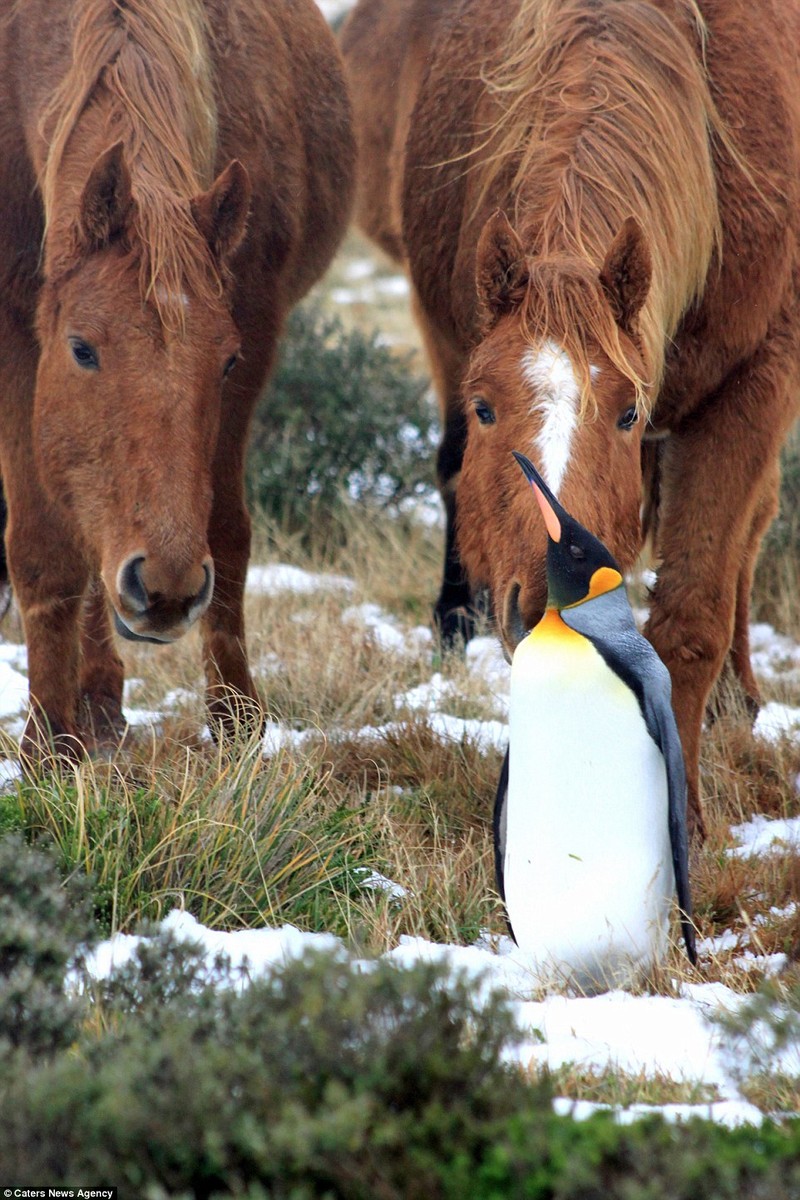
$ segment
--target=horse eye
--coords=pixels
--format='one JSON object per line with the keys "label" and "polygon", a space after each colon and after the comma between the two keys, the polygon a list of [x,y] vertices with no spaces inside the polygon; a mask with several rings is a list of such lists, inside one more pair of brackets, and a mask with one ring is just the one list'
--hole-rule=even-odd
{"label": "horse eye", "polygon": [[484,425],[489,425],[495,423],[496,418],[493,410],[481,397],[475,397],[472,402],[477,416],[480,423]]}
{"label": "horse eye", "polygon": [[573,559],[577,561],[581,561],[585,559],[585,551],[578,545],[574,544],[570,544],[569,550]]}
{"label": "horse eye", "polygon": [[88,343],[79,338],[70,338],[70,346],[73,358],[77,365],[84,369],[93,370],[99,369],[99,359],[97,353],[93,347]]}
{"label": "horse eye", "polygon": [[235,354],[229,357],[223,369],[223,379],[228,377],[228,376],[236,365],[239,357]]}
{"label": "horse eye", "polygon": [[629,430],[638,422],[638,411],[636,406],[631,406],[625,410],[618,420],[617,427],[622,430]]}

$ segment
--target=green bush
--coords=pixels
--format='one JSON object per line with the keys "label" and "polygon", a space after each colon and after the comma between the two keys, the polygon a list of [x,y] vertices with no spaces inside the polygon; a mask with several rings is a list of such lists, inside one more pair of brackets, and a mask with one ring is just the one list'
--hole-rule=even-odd
{"label": "green bush", "polygon": [[64,995],[64,984],[69,963],[76,958],[79,945],[89,945],[94,935],[85,886],[75,880],[63,887],[52,856],[28,847],[17,834],[0,839],[0,1055],[7,1056],[20,1049],[31,1058],[43,1057],[70,1045],[76,1035],[82,1010],[79,1000]]}
{"label": "green bush", "polygon": [[247,478],[250,501],[292,531],[309,531],[311,522],[329,529],[345,497],[362,503],[388,507],[427,490],[433,483],[435,417],[427,393],[427,382],[412,373],[408,357],[399,357],[380,343],[378,335],[346,330],[338,317],[326,315],[318,306],[308,305],[297,308],[289,318],[276,371],[259,405],[251,433]]}
{"label": "green bush", "polygon": [[604,1200],[792,1200],[800,1194],[800,1123],[730,1131],[702,1121],[674,1127],[657,1118],[622,1127],[605,1113],[580,1123],[553,1113],[549,1089],[505,1064],[518,1038],[507,1002],[497,997],[479,1003],[474,985],[427,964],[408,971],[382,961],[358,970],[341,956],[311,956],[242,987],[241,978],[222,958],[207,966],[198,950],[165,939],[140,948],[138,958],[106,985],[96,985],[95,1017],[71,1046],[34,1061],[18,1054],[0,1061],[0,1177],[17,1185],[75,1182],[118,1186],[120,1197],[248,1197],[252,1200]]}

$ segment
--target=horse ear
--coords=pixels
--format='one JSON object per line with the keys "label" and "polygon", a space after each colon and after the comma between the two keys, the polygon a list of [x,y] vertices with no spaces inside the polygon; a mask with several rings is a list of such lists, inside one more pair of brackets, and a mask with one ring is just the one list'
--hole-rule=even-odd
{"label": "horse ear", "polygon": [[192,214],[217,261],[224,262],[236,251],[244,236],[251,199],[251,184],[247,170],[239,160],[233,159],[214,181],[209,189],[191,201]]}
{"label": "horse ear", "polygon": [[99,156],[92,167],[82,193],[79,208],[79,235],[90,248],[96,249],[109,244],[123,234],[129,225],[134,205],[132,195],[130,174],[124,158],[122,142],[117,142]]}
{"label": "horse ear", "polygon": [[521,240],[503,211],[498,210],[485,223],[478,241],[476,259],[476,280],[479,308],[479,317],[485,329],[491,328],[500,317],[512,311],[522,303],[529,278],[528,268]]}
{"label": "horse ear", "polygon": [[652,259],[643,229],[634,217],[628,217],[609,248],[600,275],[600,281],[618,325],[627,335],[634,336],[638,330],[638,317],[649,292],[652,274]]}

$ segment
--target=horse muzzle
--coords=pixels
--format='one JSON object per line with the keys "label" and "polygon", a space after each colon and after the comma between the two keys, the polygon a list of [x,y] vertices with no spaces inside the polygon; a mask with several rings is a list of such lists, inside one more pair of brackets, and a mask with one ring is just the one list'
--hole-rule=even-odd
{"label": "horse muzzle", "polygon": [[545,596],[544,592],[530,605],[522,599],[523,586],[517,579],[513,579],[506,587],[501,603],[496,610],[500,613],[499,627],[504,653],[509,663],[517,646],[527,635],[541,617],[545,606]]}
{"label": "horse muzzle", "polygon": [[213,560],[209,557],[180,575],[168,577],[154,568],[145,555],[137,554],[126,559],[117,572],[114,602],[114,622],[117,633],[128,640],[161,644],[169,644],[179,639],[200,618],[210,605],[214,586]]}

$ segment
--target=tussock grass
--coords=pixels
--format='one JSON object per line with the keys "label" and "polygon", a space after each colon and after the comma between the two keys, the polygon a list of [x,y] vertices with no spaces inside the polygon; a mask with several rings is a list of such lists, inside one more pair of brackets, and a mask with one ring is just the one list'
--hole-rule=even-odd
{"label": "tussock grass", "polygon": [[555,1068],[532,1072],[533,1077],[545,1081],[555,1095],[575,1100],[582,1100],[624,1108],[639,1104],[648,1105],[686,1104],[693,1105],[711,1104],[720,1098],[717,1089],[711,1085],[693,1081],[675,1080],[661,1073],[647,1074],[643,1072],[632,1074],[614,1070],[598,1070],[571,1063]]}
{"label": "tussock grass", "polygon": [[76,768],[56,768],[39,782],[21,782],[5,807],[16,806],[20,824],[29,835],[53,846],[66,872],[83,872],[92,880],[96,910],[107,930],[131,930],[144,919],[160,919],[173,907],[184,907],[212,927],[240,928],[295,920],[304,925],[316,906],[320,920],[337,922],[328,896],[351,886],[350,873],[359,856],[357,822],[328,787],[330,773],[316,754],[300,756],[285,752],[265,761],[258,741],[246,742],[230,751],[181,745],[168,734],[163,741],[122,750],[111,763],[86,761]]}

